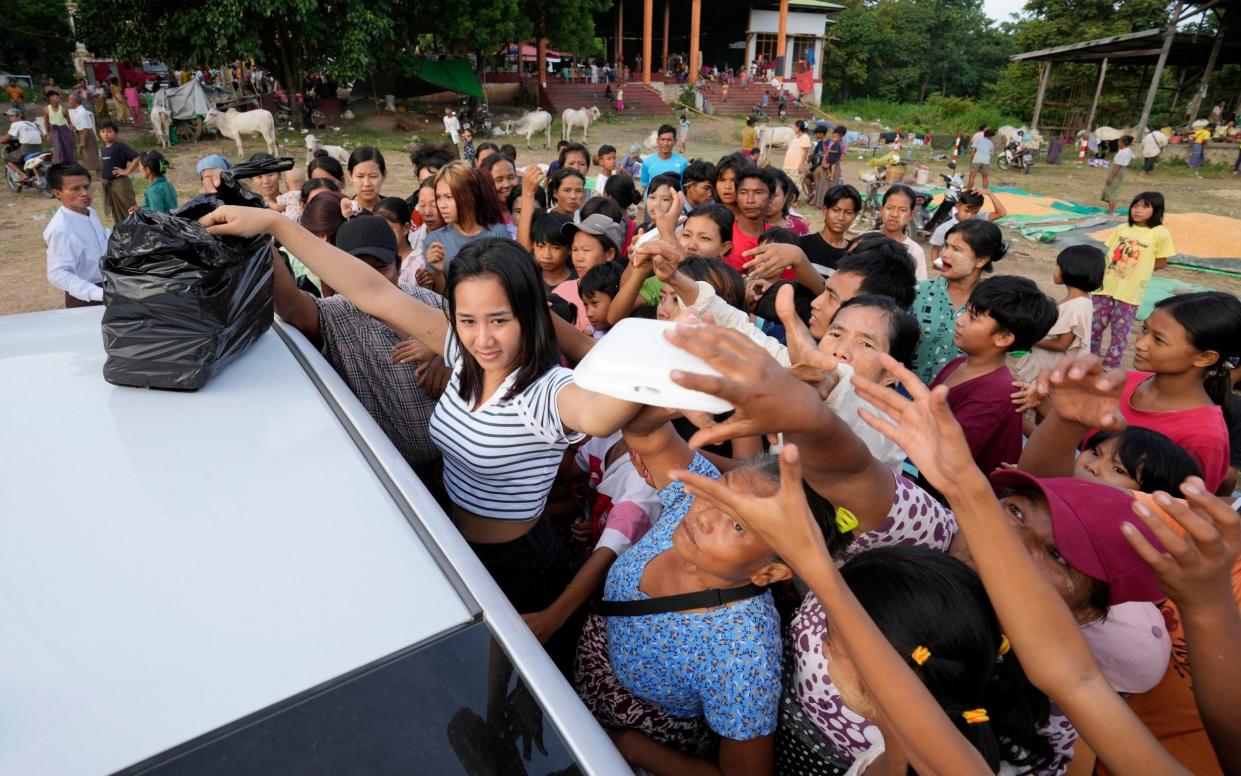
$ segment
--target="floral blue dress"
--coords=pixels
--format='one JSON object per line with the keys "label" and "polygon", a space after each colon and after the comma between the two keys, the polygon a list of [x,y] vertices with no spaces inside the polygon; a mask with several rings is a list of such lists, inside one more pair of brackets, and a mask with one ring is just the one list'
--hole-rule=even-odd
{"label": "floral blue dress", "polygon": [[[781,685],[781,647],[778,617],[770,592],[702,613],[669,613],[632,617],[608,617],[606,628],[611,667],[616,677],[629,692],[679,718],[704,717],[713,731],[732,740],[747,740],[775,732]],[[605,601],[642,600],[649,597],[638,589],[645,567],[653,558],[672,547],[671,538],[695,499],[677,481],[660,492],[662,511],[658,523],[611,567],[605,587]],[[689,470],[707,477],[720,478],[720,471],[700,455],[696,455]]]}

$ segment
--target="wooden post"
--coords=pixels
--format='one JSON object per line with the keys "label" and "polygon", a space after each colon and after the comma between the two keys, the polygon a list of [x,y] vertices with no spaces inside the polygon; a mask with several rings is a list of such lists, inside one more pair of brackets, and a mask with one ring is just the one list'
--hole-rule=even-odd
{"label": "wooden post", "polygon": [[776,55],[777,62],[776,75],[777,82],[783,82],[785,67],[785,60],[787,36],[787,23],[789,7],[789,0],[780,0]]}
{"label": "wooden post", "polygon": [[664,0],[664,15],[662,45],[662,70],[666,73],[669,67],[669,45],[671,0]]}
{"label": "wooden post", "polygon": [[542,88],[547,86],[546,66],[547,62],[547,38],[539,38],[537,42],[537,58],[538,82]]}
{"label": "wooden post", "polygon": [[690,64],[690,82],[695,83],[701,69],[700,54],[700,24],[701,0],[692,0],[691,9],[689,52]]}
{"label": "wooden post", "polygon": [[1222,25],[1216,36],[1215,41],[1204,70],[1201,83],[1187,109],[1188,122],[1195,121],[1202,102],[1208,92],[1212,75],[1227,29]]}
{"label": "wooden post", "polygon": [[652,30],[653,26],[653,0],[644,0],[643,31],[643,53],[642,72],[643,82],[647,87],[651,85]]}
{"label": "wooden post", "polygon": [[[615,60],[618,64],[618,68],[623,69],[624,62],[623,53],[623,26],[624,0],[618,0],[617,5],[616,42],[614,53],[615,55]],[[618,73],[618,81],[620,77]]]}
{"label": "wooden post", "polygon": [[1048,60],[1043,63],[1042,73],[1040,77],[1039,84],[1034,111],[1031,123],[1031,132],[1037,132],[1046,90],[1050,77],[1052,62]]}
{"label": "wooden post", "polygon": [[1096,88],[1086,123],[1086,131],[1093,131],[1093,126],[1097,108],[1100,99],[1106,73],[1108,68],[1109,60],[1105,57],[1101,63]]}
{"label": "wooden post", "polygon": [[1145,133],[1158,89],[1159,84],[1170,50],[1176,31],[1176,26],[1183,4],[1182,0],[1177,0],[1172,13],[1165,33],[1162,47],[1147,94],[1140,120],[1137,129],[1136,141],[1140,141]]}

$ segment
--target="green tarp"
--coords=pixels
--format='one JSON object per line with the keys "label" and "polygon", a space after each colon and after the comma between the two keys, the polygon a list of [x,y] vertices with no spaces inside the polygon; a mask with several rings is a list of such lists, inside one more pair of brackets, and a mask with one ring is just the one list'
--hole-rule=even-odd
{"label": "green tarp", "polygon": [[399,98],[418,97],[433,93],[447,91],[479,98],[483,98],[483,89],[469,62],[463,59],[451,60],[421,60],[414,62],[410,72],[403,74],[377,74],[371,79],[366,79],[355,84],[353,95],[368,96],[373,92],[379,96],[392,94]]}

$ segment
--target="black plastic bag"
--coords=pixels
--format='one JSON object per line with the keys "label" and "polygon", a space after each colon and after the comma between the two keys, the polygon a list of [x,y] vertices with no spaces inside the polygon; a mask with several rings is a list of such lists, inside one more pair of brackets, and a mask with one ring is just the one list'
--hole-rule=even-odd
{"label": "black plastic bag", "polygon": [[223,175],[218,193],[199,195],[171,214],[138,210],[113,230],[103,261],[105,310],[102,325],[105,353],[104,377],[108,382],[121,385],[177,390],[198,390],[210,377],[243,353],[267,330],[273,319],[273,295],[271,283],[272,239],[264,235],[249,239],[213,237],[196,220],[223,204],[264,207],[261,197],[238,186],[237,180],[291,168],[291,158],[239,165]]}

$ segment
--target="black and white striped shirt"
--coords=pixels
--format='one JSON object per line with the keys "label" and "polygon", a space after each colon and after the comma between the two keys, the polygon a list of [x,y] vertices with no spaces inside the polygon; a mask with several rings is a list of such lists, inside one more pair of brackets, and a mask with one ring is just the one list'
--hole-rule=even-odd
{"label": "black and white striped shirt", "polygon": [[554,365],[524,391],[508,401],[503,400],[515,378],[516,371],[476,410],[458,395],[464,351],[451,331],[445,349],[445,359],[454,369],[450,382],[437,404],[430,423],[430,436],[443,455],[445,487],[454,505],[480,516],[506,520],[523,520],[540,516],[567,446],[584,438],[584,434],[563,429],[556,400],[561,389],[573,381],[572,370]]}

